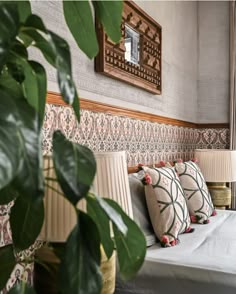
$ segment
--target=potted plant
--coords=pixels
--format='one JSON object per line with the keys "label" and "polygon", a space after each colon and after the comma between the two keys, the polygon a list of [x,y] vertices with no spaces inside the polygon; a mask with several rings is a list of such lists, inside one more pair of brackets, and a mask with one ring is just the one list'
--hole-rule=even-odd
{"label": "potted plant", "polygon": [[[72,106],[79,123],[80,120],[79,98],[72,75],[70,49],[66,41],[51,31],[47,29],[41,18],[31,12],[30,1],[2,1],[0,5],[0,158],[0,204],[3,205],[14,200],[14,205],[11,210],[10,216],[13,244],[0,248],[0,289],[4,287],[17,261],[16,256],[18,252],[27,248],[34,243],[40,232],[44,219],[44,192],[45,180],[43,176],[42,161],[42,130],[47,90],[47,78],[44,66],[37,61],[29,59],[28,50],[32,46],[40,50],[45,58],[57,71],[58,83],[62,98],[67,104]],[[134,222],[127,216],[115,202],[88,194],[91,185],[96,171],[96,163],[92,151],[85,146],[70,142],[60,131],[56,131],[53,136],[53,160],[57,178],[63,192],[77,213],[77,223],[67,240],[64,253],[60,260],[61,267],[60,271],[59,288],[61,293],[100,293],[102,286],[100,267],[100,244],[102,244],[108,259],[116,247],[121,275],[125,278],[129,278],[135,274],[141,266],[145,255],[145,241],[141,232]],[[89,58],[93,58],[98,52],[98,44],[94,27],[93,10],[109,36],[114,42],[119,42],[122,7],[122,1],[63,1],[63,9],[66,22],[79,47]],[[95,222],[93,216],[78,210],[75,205],[82,199],[90,202],[102,217],[101,221],[112,223],[115,239],[111,239],[109,230],[100,230],[101,224]],[[22,283],[13,289],[12,293],[35,292],[29,285]],[[86,263],[81,256],[87,255]],[[88,230],[91,237],[87,237]]]}

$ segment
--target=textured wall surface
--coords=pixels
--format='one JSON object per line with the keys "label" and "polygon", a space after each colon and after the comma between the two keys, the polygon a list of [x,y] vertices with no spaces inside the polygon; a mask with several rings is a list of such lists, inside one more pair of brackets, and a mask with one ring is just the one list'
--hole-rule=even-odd
{"label": "textured wall surface", "polygon": [[[61,3],[57,1],[33,1],[32,6],[35,13],[41,15],[48,27],[63,37],[67,39],[72,49],[73,61],[73,70],[75,78],[81,97],[111,104],[154,113],[170,117],[191,121],[196,121],[197,95],[197,2],[191,2],[137,1],[139,5],[162,25],[163,33],[163,95],[154,95],[145,91],[94,72],[94,63],[87,58],[77,47],[65,25],[62,10]],[[49,77],[49,90],[57,91],[56,78],[55,71],[49,66],[47,66]],[[39,53],[34,53],[33,57],[40,58]]]}
{"label": "textured wall surface", "polygon": [[202,123],[215,122],[227,123],[229,120],[229,5],[228,1],[199,1],[198,7],[199,25],[199,54],[198,99],[198,122]]}

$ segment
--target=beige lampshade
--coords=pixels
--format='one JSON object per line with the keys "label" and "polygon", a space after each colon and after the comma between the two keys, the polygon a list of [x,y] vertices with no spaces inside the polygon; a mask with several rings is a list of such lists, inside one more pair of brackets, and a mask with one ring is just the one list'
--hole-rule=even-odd
{"label": "beige lampshade", "polygon": [[126,155],[125,151],[120,151],[118,152],[107,152],[95,153],[95,156],[97,164],[97,173],[91,190],[97,194],[97,195],[115,200],[130,217],[133,218],[133,214],[132,207],[127,168]]}
{"label": "beige lampshade", "polygon": [[[126,162],[125,151],[113,152],[95,153],[95,156],[97,164],[97,171],[91,192],[93,192],[100,196],[113,199],[117,202],[130,217],[133,217],[130,193],[128,181],[127,165]],[[60,187],[57,182],[47,181],[47,183],[51,187],[46,187],[45,194],[45,220],[39,239],[54,242],[64,242],[67,238],[70,232],[76,223],[76,214],[71,204],[64,197],[60,195],[61,191]],[[45,177],[52,178],[56,178],[52,157],[44,157],[44,163]],[[84,211],[86,210],[86,204],[84,200],[79,202],[78,208]]]}
{"label": "beige lampshade", "polygon": [[[48,241],[53,242],[63,242],[67,239],[68,235],[76,223],[76,214],[70,202],[61,195],[62,193],[60,186],[57,182],[51,181],[46,180],[46,184],[51,187],[45,186],[45,196],[44,200],[45,212],[44,224],[42,230],[40,234],[39,239]],[[44,176],[48,178],[56,179],[56,175],[53,166],[53,161],[51,156],[44,156]]]}
{"label": "beige lampshade", "polygon": [[195,157],[197,158],[199,166],[202,172],[204,177],[207,182],[236,182],[236,150],[214,149],[195,149]]}

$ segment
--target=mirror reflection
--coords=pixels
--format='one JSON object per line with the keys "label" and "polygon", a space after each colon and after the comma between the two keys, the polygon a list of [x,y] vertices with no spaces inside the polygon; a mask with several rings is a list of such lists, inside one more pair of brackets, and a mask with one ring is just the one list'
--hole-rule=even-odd
{"label": "mirror reflection", "polygon": [[125,49],[126,47],[125,56],[125,60],[138,65],[139,63],[139,47],[140,37],[139,33],[126,24],[125,25]]}

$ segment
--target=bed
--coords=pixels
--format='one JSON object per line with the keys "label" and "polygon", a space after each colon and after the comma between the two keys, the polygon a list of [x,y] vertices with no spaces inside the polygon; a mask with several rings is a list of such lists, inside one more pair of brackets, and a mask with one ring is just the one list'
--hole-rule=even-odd
{"label": "bed", "polygon": [[224,210],[217,210],[217,215],[210,218],[210,224],[191,224],[195,231],[189,234],[179,234],[180,243],[176,246],[167,248],[162,248],[156,239],[151,223],[146,203],[144,187],[140,179],[143,177],[142,172],[138,172],[133,168],[129,170],[129,182],[134,219],[144,233],[148,247],[144,263],[141,269],[134,279],[124,282],[117,274],[115,293],[120,294],[132,293],[133,294],[157,294],[182,293],[197,294],[202,293],[227,294],[236,293],[236,211]]}
{"label": "bed", "polygon": [[180,242],[178,246],[167,248],[161,248],[158,243],[148,248],[144,264],[141,270],[133,280],[124,283],[118,276],[116,286],[116,293],[132,293],[136,294],[143,293],[147,294],[172,293],[189,293],[193,294],[206,293],[225,293],[227,294],[236,293],[236,212],[230,211],[217,210],[217,216],[211,218],[211,223],[207,225],[192,224],[196,231],[191,234],[183,234],[179,236]]}

